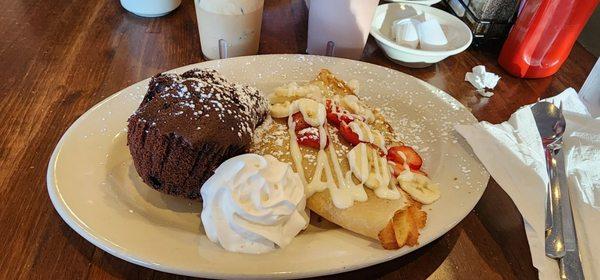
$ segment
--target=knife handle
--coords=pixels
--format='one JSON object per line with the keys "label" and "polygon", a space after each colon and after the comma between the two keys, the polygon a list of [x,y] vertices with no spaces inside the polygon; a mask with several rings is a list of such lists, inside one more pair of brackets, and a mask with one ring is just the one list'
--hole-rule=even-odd
{"label": "knife handle", "polygon": [[557,259],[565,256],[562,215],[562,207],[560,202],[561,196],[560,186],[558,181],[557,170],[557,163],[554,154],[554,150],[549,147],[545,150],[549,178],[550,204],[551,207],[552,225],[545,240],[545,251],[547,256]]}

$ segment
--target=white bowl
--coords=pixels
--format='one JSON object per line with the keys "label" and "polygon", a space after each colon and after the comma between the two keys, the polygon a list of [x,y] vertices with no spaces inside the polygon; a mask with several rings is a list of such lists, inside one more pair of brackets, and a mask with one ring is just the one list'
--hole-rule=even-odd
{"label": "white bowl", "polygon": [[120,0],[121,5],[130,12],[142,17],[158,17],[163,16],[169,13],[177,8],[181,4],[181,0]]}
{"label": "white bowl", "polygon": [[[464,51],[472,43],[472,34],[469,28],[461,20],[450,14],[439,9],[423,5],[402,3],[389,3],[377,7],[371,26],[370,34],[376,39],[378,45],[381,47],[388,58],[397,63],[405,66],[417,68],[425,67],[438,62],[450,56]],[[425,13],[434,18],[440,23],[448,40],[447,49],[438,51],[414,49],[397,44],[393,39],[391,32],[391,27],[393,22],[398,19],[411,17]]]}
{"label": "white bowl", "polygon": [[384,0],[387,2],[393,2],[400,3],[398,2],[414,4],[426,5],[430,6],[437,3],[441,1],[442,0]]}

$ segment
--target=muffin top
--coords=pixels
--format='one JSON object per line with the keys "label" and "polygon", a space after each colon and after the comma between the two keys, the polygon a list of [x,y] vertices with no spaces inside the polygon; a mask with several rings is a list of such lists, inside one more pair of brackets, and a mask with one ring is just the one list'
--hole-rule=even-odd
{"label": "muffin top", "polygon": [[262,123],[269,113],[269,103],[267,99],[258,89],[243,85],[232,83],[219,74],[216,70],[204,69],[193,69],[180,75],[169,73],[163,73],[156,76],[151,79],[147,93],[136,112],[130,117],[129,121],[136,119],[143,122],[147,122],[149,127],[155,127],[162,135],[173,134],[181,137],[193,147],[198,147],[203,144],[210,143],[226,146],[231,145],[247,147],[251,144],[252,136],[255,128]]}

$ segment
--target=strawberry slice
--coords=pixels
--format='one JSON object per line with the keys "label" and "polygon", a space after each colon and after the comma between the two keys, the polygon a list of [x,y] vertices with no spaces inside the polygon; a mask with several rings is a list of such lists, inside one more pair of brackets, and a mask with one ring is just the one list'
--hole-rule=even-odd
{"label": "strawberry slice", "polygon": [[[333,101],[329,99],[326,99],[326,117],[329,123],[335,126],[335,127],[339,127],[341,120],[340,122],[339,113],[339,106],[335,105]],[[332,106],[335,106],[335,114],[333,108],[332,110]]]}
{"label": "strawberry slice", "polygon": [[360,143],[359,136],[354,132],[352,130],[346,122],[342,121],[339,129],[341,136],[348,142],[352,145],[354,146]]}
{"label": "strawberry slice", "polygon": [[[392,174],[392,175],[396,177],[397,176],[405,170],[404,165],[399,163],[393,162],[388,161]],[[411,172],[418,173],[428,177],[428,174],[425,172],[421,170],[417,170],[411,169]]]}
{"label": "strawberry slice", "polygon": [[332,112],[332,107],[333,101],[329,99],[326,99],[325,103],[326,107],[326,117],[329,123],[330,123],[337,127],[339,126],[339,120],[336,114]]}
{"label": "strawberry slice", "polygon": [[331,109],[333,102],[331,99],[326,99],[325,106],[326,104],[326,111],[329,112],[331,111]]}
{"label": "strawberry slice", "polygon": [[404,158],[400,156],[398,152],[397,152],[401,146],[393,146],[388,149],[387,159],[390,161],[397,163],[401,165],[404,163]]}
{"label": "strawberry slice", "polygon": [[328,122],[336,127],[339,127],[342,122],[349,123],[357,119],[364,121],[364,119],[362,118],[357,118],[348,112],[344,110],[336,112],[328,112],[327,114],[327,118]]}
{"label": "strawberry slice", "polygon": [[[356,119],[361,119],[359,120],[363,121],[365,120],[362,118],[357,118],[352,115],[351,116],[348,112],[347,114],[343,114],[339,117],[341,122],[342,121],[348,123],[355,120]],[[346,112],[348,111],[343,111]]]}
{"label": "strawberry slice", "polygon": [[[299,145],[316,149],[320,149],[320,134],[318,128],[308,126],[310,127],[306,128],[305,128],[296,132],[297,137],[297,141]],[[328,141],[327,139],[326,146],[328,145]]]}
{"label": "strawberry slice", "polygon": [[302,113],[298,112],[292,115],[292,119],[295,124],[295,132],[297,132],[306,128],[311,127],[304,119]]}
{"label": "strawberry slice", "polygon": [[389,148],[387,158],[389,160],[395,162],[399,164],[404,164],[404,159],[401,155],[401,152],[405,156],[407,163],[411,169],[416,170],[420,170],[423,162],[422,158],[419,155],[414,149],[408,146],[396,146]]}
{"label": "strawberry slice", "polygon": [[340,127],[339,126],[341,122],[337,114],[336,113],[328,112],[326,115],[328,122],[329,123],[336,127]]}
{"label": "strawberry slice", "polygon": [[[313,127],[304,120],[302,113],[299,112],[292,115],[292,120],[295,124],[295,130],[297,138],[297,141],[299,145],[316,149],[320,149],[320,137],[319,128]],[[327,140],[326,147],[328,144]]]}
{"label": "strawberry slice", "polygon": [[[326,111],[327,115],[326,115],[328,122],[338,128],[342,122],[348,123],[356,119],[356,117],[346,110],[343,109],[338,106],[331,100],[327,98],[326,103]],[[358,118],[363,121],[363,118]],[[335,111],[332,109],[335,108]]]}

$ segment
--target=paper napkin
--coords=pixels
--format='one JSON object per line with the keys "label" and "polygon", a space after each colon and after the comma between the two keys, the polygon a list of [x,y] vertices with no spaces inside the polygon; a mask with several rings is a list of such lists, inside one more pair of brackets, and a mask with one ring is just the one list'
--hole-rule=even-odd
{"label": "paper napkin", "polygon": [[[507,122],[495,125],[485,122],[472,125],[456,125],[456,129],[467,141],[490,174],[513,200],[523,217],[534,266],[538,269],[540,279],[559,279],[559,271],[557,261],[546,257],[544,248],[545,230],[545,209],[546,187],[548,180],[542,144],[531,109],[531,105],[527,105],[516,111]],[[600,118],[595,118],[589,113],[600,108],[588,108],[580,99],[574,89],[570,88],[562,93],[546,100],[563,105],[563,112],[567,121],[567,127],[564,138],[565,163],[580,251],[584,272],[587,279],[600,279],[600,234]]]}

